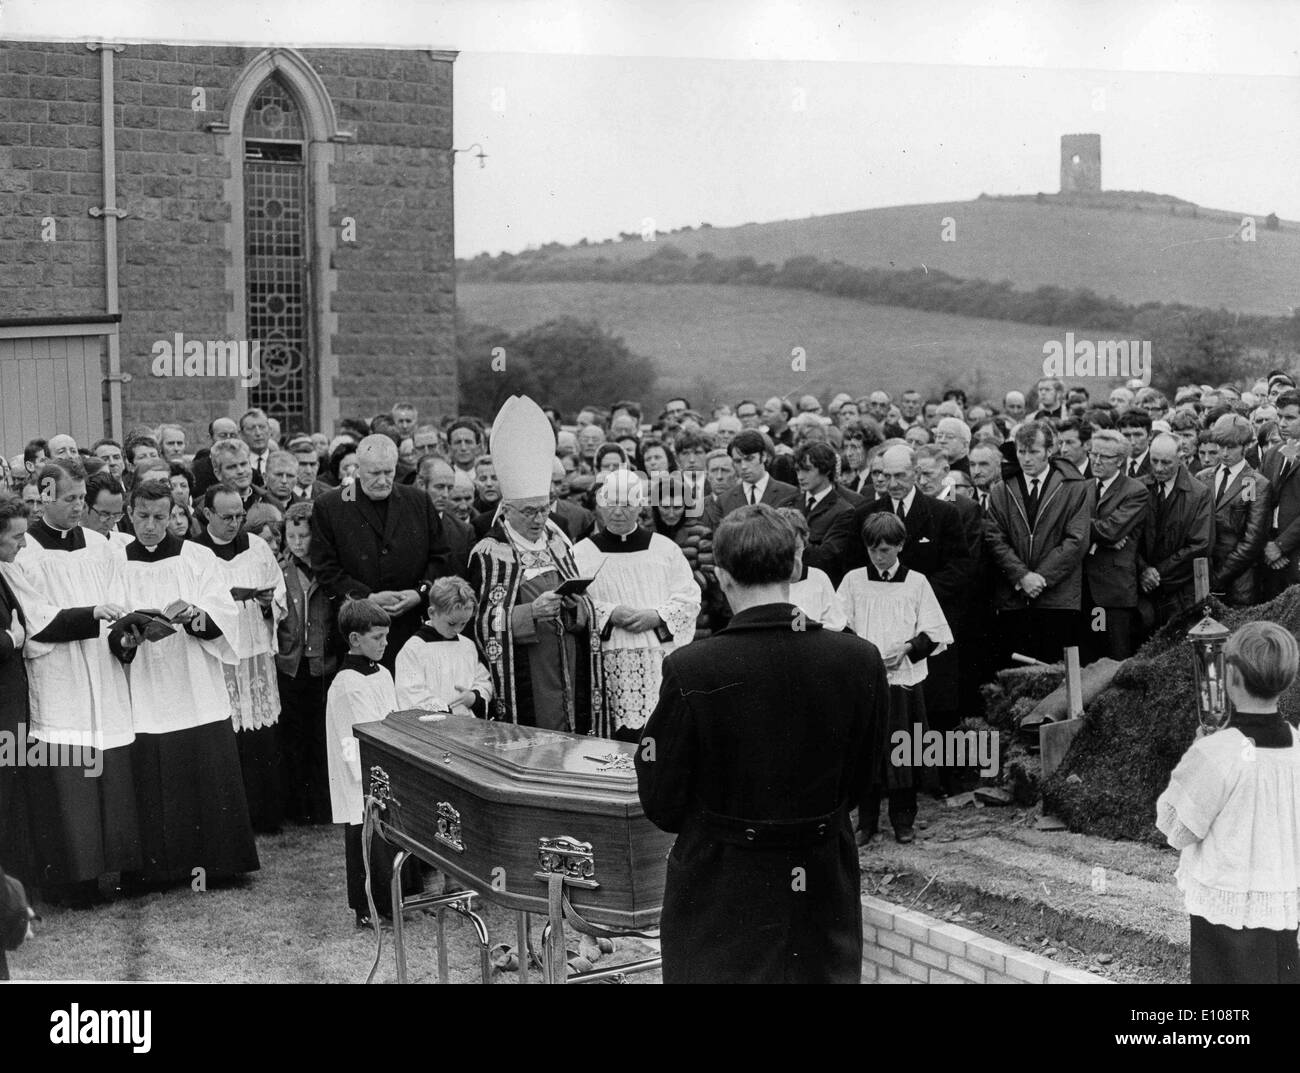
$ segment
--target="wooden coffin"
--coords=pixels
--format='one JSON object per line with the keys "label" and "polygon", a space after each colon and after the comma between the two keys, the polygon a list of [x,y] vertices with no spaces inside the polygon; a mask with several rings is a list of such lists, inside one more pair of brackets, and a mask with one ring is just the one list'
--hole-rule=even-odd
{"label": "wooden coffin", "polygon": [[386,801],[380,833],[494,902],[516,909],[546,914],[548,873],[561,869],[571,878],[565,887],[574,908],[591,922],[640,930],[657,925],[662,906],[667,856],[674,837],[657,829],[644,817],[638,797],[633,744],[463,717],[422,722],[420,711],[393,712],[384,721],[357,725],[364,788]]}

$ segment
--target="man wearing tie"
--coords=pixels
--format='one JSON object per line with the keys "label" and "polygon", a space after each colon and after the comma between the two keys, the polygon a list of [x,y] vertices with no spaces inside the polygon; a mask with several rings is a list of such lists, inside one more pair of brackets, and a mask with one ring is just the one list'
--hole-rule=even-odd
{"label": "man wearing tie", "polygon": [[869,453],[882,442],[879,433],[874,425],[848,427],[843,434],[843,446],[844,470],[841,487],[867,500],[873,499],[875,495],[870,473]]}
{"label": "man wearing tie", "polygon": [[862,503],[862,498],[834,486],[833,479],[837,460],[833,449],[825,443],[807,443],[800,446],[794,454],[797,477],[801,494],[800,509],[808,521],[809,534],[803,557],[804,564],[825,571],[834,586],[838,586],[843,576],[844,557],[857,534],[853,526],[854,507]]}
{"label": "man wearing tie", "polygon": [[1083,635],[1085,660],[1090,661],[1104,657],[1121,660],[1133,654],[1137,645],[1133,614],[1138,604],[1137,553],[1147,515],[1149,493],[1144,483],[1126,475],[1130,446],[1124,436],[1115,430],[1100,429],[1090,439],[1090,461],[1097,488],[1097,506],[1091,525],[1091,545],[1084,561]]}
{"label": "man wearing tie", "polygon": [[1014,437],[1021,474],[994,485],[984,526],[985,539],[997,570],[995,602],[1004,666],[1014,651],[1049,663],[1062,659],[1064,647],[1076,644],[1078,612],[1081,608],[1083,560],[1090,546],[1090,529],[1096,490],[1093,482],[1083,479],[1071,464],[1051,456],[1056,444],[1056,430],[1046,421],[1032,421],[1019,426]]}
{"label": "man wearing tie", "polygon": [[1145,478],[1151,471],[1149,452],[1152,422],[1151,417],[1141,409],[1129,409],[1121,416],[1118,423],[1119,429],[1128,440],[1130,445],[1130,454],[1127,465],[1127,475],[1137,479]]}
{"label": "man wearing tie", "polygon": [[1150,448],[1151,474],[1146,480],[1150,491],[1149,518],[1139,547],[1138,564],[1140,587],[1153,607],[1152,626],[1157,629],[1176,614],[1195,604],[1193,563],[1196,558],[1209,555],[1213,537],[1213,514],[1210,490],[1194,479],[1179,460],[1179,438],[1169,433],[1161,433],[1152,440]]}
{"label": "man wearing tie", "polygon": [[1270,526],[1269,487],[1267,480],[1247,463],[1244,450],[1256,441],[1251,422],[1239,414],[1226,414],[1217,419],[1209,436],[1222,450],[1220,465],[1200,471],[1197,478],[1213,492],[1215,538],[1211,556],[1211,590],[1231,606],[1247,606],[1258,602],[1258,569]]}
{"label": "man wearing tie", "polygon": [[253,483],[259,486],[264,484],[265,473],[270,451],[270,426],[267,416],[263,410],[254,408],[246,411],[239,421],[240,436],[247,445],[249,449]]}
{"label": "man wearing tie", "polygon": [[997,446],[990,443],[977,443],[970,451],[970,475],[974,490],[974,500],[983,515],[987,514],[992,487],[1003,478],[1003,455]]}
{"label": "man wearing tie", "polygon": [[1089,443],[1091,435],[1091,426],[1078,419],[1071,418],[1057,423],[1058,445],[1058,454],[1075,466],[1081,476],[1086,478],[1094,476],[1089,469]]}
{"label": "man wearing tie", "polygon": [[1261,572],[1262,598],[1269,601],[1300,578],[1296,559],[1300,551],[1300,481],[1296,473],[1300,451],[1300,392],[1288,390],[1277,398],[1278,424],[1284,442],[1266,451],[1261,461],[1260,470],[1269,483],[1270,493],[1271,528],[1269,538],[1264,548],[1264,568]]}
{"label": "man wearing tie", "polygon": [[706,505],[703,522],[712,531],[728,513],[742,506],[762,502],[776,508],[783,506],[797,506],[798,488],[770,477],[766,468],[774,456],[774,449],[765,435],[754,430],[744,430],[733,438],[729,447],[729,452],[737,470],[738,482],[726,493]]}

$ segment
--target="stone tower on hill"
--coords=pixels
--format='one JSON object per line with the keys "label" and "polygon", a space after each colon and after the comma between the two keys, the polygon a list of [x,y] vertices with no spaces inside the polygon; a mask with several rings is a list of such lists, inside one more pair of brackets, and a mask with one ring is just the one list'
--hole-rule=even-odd
{"label": "stone tower on hill", "polygon": [[1061,136],[1060,192],[1064,194],[1079,193],[1097,193],[1101,191],[1101,140],[1099,134],[1069,134]]}

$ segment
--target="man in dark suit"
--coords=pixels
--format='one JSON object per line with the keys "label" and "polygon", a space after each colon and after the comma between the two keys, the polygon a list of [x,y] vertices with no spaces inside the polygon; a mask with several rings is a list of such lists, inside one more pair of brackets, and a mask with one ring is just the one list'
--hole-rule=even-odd
{"label": "man in dark suit", "polygon": [[788,582],[794,563],[795,537],[792,528],[765,504],[738,508],[717,528],[714,545],[718,577],[736,615],[723,631],[671,653],[663,664],[663,687],[635,754],[639,794],[648,820],[679,836],[669,857],[661,926],[664,983],[859,983],[861,971],[860,871],[849,813],[855,804],[882,787],[887,749],[888,680],[879,651],[862,638],[823,630],[788,602]]}
{"label": "man in dark suit", "polygon": [[1152,471],[1146,482],[1150,493],[1147,524],[1139,547],[1138,566],[1140,587],[1152,606],[1152,625],[1157,629],[1179,612],[1195,604],[1193,563],[1196,558],[1209,556],[1213,540],[1213,512],[1210,491],[1193,477],[1180,462],[1178,437],[1162,432],[1152,440],[1150,452]]}
{"label": "man in dark suit", "polygon": [[359,467],[356,482],[324,494],[312,514],[312,568],[337,605],[346,597],[370,597],[392,616],[388,643],[382,663],[391,671],[399,650],[421,625],[432,580],[450,573],[449,552],[442,524],[427,493],[414,487],[396,484],[397,448],[386,435],[370,435],[356,449]]}
{"label": "man in dark suit", "polygon": [[[963,598],[963,589],[969,581],[972,564],[957,508],[926,495],[917,489],[915,453],[911,447],[897,445],[886,450],[880,457],[887,490],[884,496],[855,508],[854,529],[860,536],[862,523],[872,511],[888,510],[903,517],[907,530],[907,542],[899,557],[905,567],[926,577],[947,615]],[[858,538],[849,549],[845,571],[866,565],[866,546]]]}
{"label": "man in dark suit", "polygon": [[1058,453],[1073,465],[1082,477],[1087,478],[1093,477],[1089,465],[1089,444],[1092,431],[1091,426],[1079,419],[1070,418],[1057,422],[1058,444]]}
{"label": "man in dark suit", "polygon": [[1134,621],[1138,600],[1137,554],[1147,516],[1148,490],[1144,483],[1125,474],[1130,445],[1123,435],[1114,430],[1097,430],[1090,439],[1090,461],[1097,487],[1097,503],[1091,526],[1091,544],[1084,562],[1081,638],[1085,661],[1106,657],[1122,661],[1136,650],[1136,627]]}
{"label": "man in dark suit", "polygon": [[762,502],[776,508],[783,506],[797,506],[798,488],[774,479],[766,471],[774,456],[774,450],[770,442],[763,434],[753,430],[745,430],[734,436],[728,449],[738,474],[737,483],[728,491],[706,505],[703,521],[710,530],[715,529],[727,514],[742,506]]}
{"label": "man in dark suit", "polygon": [[1277,398],[1278,424],[1284,442],[1266,451],[1261,461],[1260,470],[1269,483],[1271,522],[1269,538],[1264,547],[1264,567],[1261,573],[1261,597],[1269,601],[1300,578],[1300,484],[1296,472],[1300,465],[1300,393],[1290,389]]}
{"label": "man in dark suit", "polygon": [[471,526],[457,518],[449,509],[449,497],[454,484],[455,472],[450,463],[436,455],[429,454],[420,460],[414,487],[428,494],[440,521],[449,550],[449,572],[459,577],[467,577],[469,554],[477,538]]}
{"label": "man in dark suit", "polygon": [[832,480],[837,460],[833,449],[825,443],[808,443],[800,446],[794,454],[800,493],[799,508],[808,521],[809,535],[803,558],[803,564],[823,570],[837,587],[843,575],[844,558],[855,537],[853,526],[854,506],[862,503],[861,497],[853,496],[855,504],[849,502],[850,493],[837,489]]}
{"label": "man in dark suit", "polygon": [[[210,447],[201,449],[195,455],[192,467],[193,478],[192,487],[192,500],[198,502],[208,487],[217,481],[210,456],[211,452]],[[209,436],[213,445],[222,440],[239,439],[239,427],[236,421],[227,417],[214,419],[209,425]]]}
{"label": "man in dark suit", "polygon": [[1214,508],[1214,543],[1211,554],[1211,590],[1232,606],[1248,606],[1257,602],[1262,554],[1270,529],[1270,498],[1268,481],[1247,463],[1244,456],[1245,449],[1255,442],[1255,433],[1249,421],[1239,414],[1225,414],[1216,421],[1210,432],[1211,441],[1220,448],[1220,463],[1197,473],[1197,479],[1211,491]]}
{"label": "man in dark suit", "polygon": [[1128,439],[1130,446],[1130,454],[1127,463],[1127,475],[1139,479],[1147,477],[1151,471],[1149,455],[1152,421],[1149,415],[1143,410],[1134,408],[1124,412],[1118,420],[1119,431]]}
{"label": "man in dark suit", "polygon": [[840,486],[844,489],[853,492],[866,500],[875,499],[875,490],[870,476],[869,453],[883,441],[874,424],[851,426],[844,431],[842,450],[844,464]]}
{"label": "man in dark suit", "polygon": [[1090,528],[1095,499],[1095,484],[1084,480],[1067,460],[1054,455],[1056,431],[1049,421],[1031,421],[1018,427],[1014,439],[1020,472],[993,485],[983,531],[996,570],[995,603],[1002,664],[1007,665],[1013,652],[1046,662],[1060,661],[1065,647],[1075,645],[1082,597],[1082,562],[1090,546]]}

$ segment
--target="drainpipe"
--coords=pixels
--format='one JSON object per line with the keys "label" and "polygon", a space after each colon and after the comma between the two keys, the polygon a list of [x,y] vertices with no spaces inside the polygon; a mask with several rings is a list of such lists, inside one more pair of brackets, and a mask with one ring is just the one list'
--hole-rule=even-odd
{"label": "drainpipe", "polygon": [[[129,214],[116,206],[115,133],[113,81],[113,54],[124,50],[125,45],[88,42],[87,49],[101,53],[101,147],[104,202],[103,207],[90,207],[89,216],[104,219],[104,250],[105,256],[106,314],[120,315],[118,289],[117,220]],[[132,376],[121,372],[119,327],[115,324],[114,329],[107,337],[108,353],[108,372],[105,379],[109,387],[110,435],[120,440],[122,429],[122,384],[130,382]]]}

